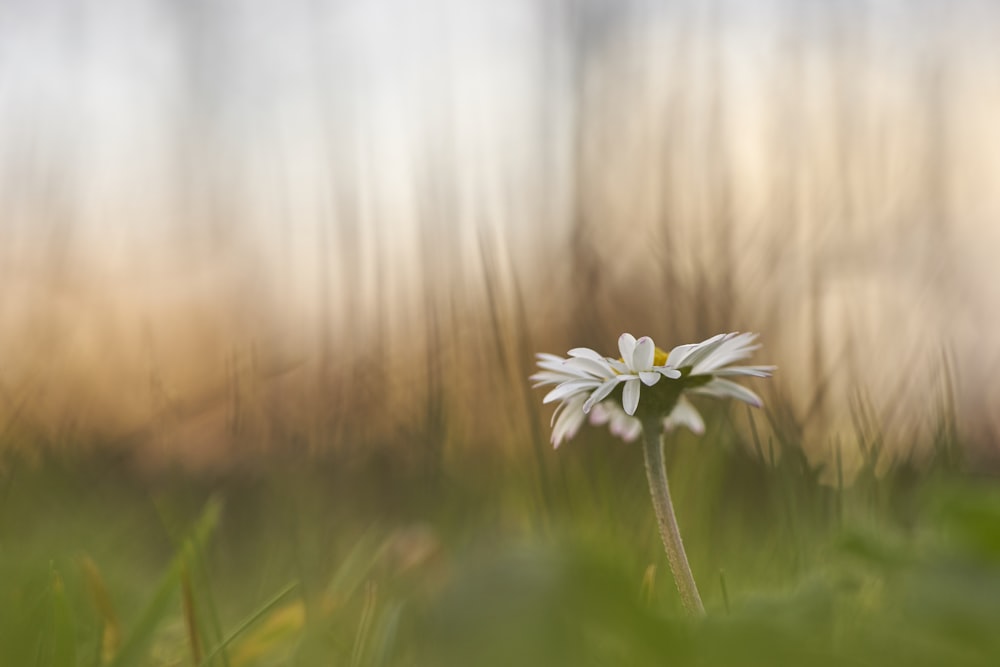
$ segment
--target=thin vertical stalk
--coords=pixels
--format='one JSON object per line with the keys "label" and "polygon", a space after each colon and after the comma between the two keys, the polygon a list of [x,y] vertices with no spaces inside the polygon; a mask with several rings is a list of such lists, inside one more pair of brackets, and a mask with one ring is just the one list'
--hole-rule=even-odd
{"label": "thin vertical stalk", "polygon": [[660,425],[656,419],[643,424],[645,466],[651,496],[658,523],[659,530],[673,576],[684,607],[690,613],[695,616],[705,616],[705,611],[684,548],[669,491],[669,486],[662,454],[662,440],[660,434]]}

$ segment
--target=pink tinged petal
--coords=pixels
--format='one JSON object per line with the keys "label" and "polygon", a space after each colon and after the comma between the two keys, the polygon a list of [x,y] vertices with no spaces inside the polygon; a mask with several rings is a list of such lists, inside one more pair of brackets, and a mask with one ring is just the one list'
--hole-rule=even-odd
{"label": "pink tinged petal", "polygon": [[677,426],[685,426],[694,433],[698,435],[703,435],[705,427],[702,417],[692,404],[682,396],[678,401],[668,417],[664,422],[664,427],[668,429]]}
{"label": "pink tinged petal", "polygon": [[627,442],[631,441],[629,438],[631,433],[637,429],[641,431],[641,422],[634,417],[630,417],[623,412],[619,411],[616,415],[610,426],[611,433]]}
{"label": "pink tinged petal", "polygon": [[596,361],[603,361],[604,357],[594,350],[583,347],[579,347],[569,350],[568,354],[570,357],[590,359]]}
{"label": "pink tinged petal", "polygon": [[564,362],[564,366],[580,372],[606,379],[614,375],[614,373],[608,363],[602,359],[599,361],[586,358],[573,358]]}
{"label": "pink tinged petal", "polygon": [[589,413],[592,407],[597,403],[607,397],[620,381],[620,376],[616,377],[605,382],[596,388],[587,400],[583,403],[582,410],[585,413]]}
{"label": "pink tinged petal", "polygon": [[755,407],[762,407],[763,403],[759,396],[752,391],[731,381],[719,378],[714,378],[707,384],[692,390],[695,393],[709,395],[721,398],[731,397],[749,404]]}
{"label": "pink tinged petal", "polygon": [[642,427],[641,422],[637,419],[632,419],[625,425],[620,434],[620,436],[625,442],[630,443],[638,439],[641,433]]}
{"label": "pink tinged petal", "polygon": [[634,415],[638,405],[640,394],[641,382],[637,379],[631,379],[626,382],[623,392],[623,408],[628,415]]}
{"label": "pink tinged petal", "polygon": [[656,384],[662,377],[659,372],[649,371],[643,371],[638,373],[639,377],[643,384],[645,384],[648,386],[652,386]]}
{"label": "pink tinged petal", "polygon": [[[638,371],[647,370],[652,368],[655,352],[655,345],[652,339],[648,336],[644,336],[635,343],[631,358],[631,366],[633,370]],[[623,357],[627,362],[629,357]]]}
{"label": "pink tinged petal", "polygon": [[664,376],[670,379],[677,379],[681,377],[681,372],[675,368],[657,367],[655,370]]}
{"label": "pink tinged petal", "polygon": [[633,357],[633,353],[637,343],[636,339],[630,333],[623,333],[619,338],[618,344],[621,357],[625,364],[632,368],[631,363]]}
{"label": "pink tinged petal", "polygon": [[601,402],[594,405],[589,412],[589,423],[596,426],[608,423],[611,419],[612,414],[606,406],[606,403]]}
{"label": "pink tinged petal", "polygon": [[543,399],[543,404],[547,404],[557,400],[562,400],[575,394],[591,390],[599,384],[597,380],[571,380],[562,383],[546,395]]}

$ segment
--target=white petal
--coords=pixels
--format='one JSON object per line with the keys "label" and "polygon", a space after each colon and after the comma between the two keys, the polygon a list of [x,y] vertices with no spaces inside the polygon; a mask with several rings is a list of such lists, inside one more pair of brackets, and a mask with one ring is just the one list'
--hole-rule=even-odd
{"label": "white petal", "polygon": [[674,368],[660,367],[656,367],[655,370],[664,376],[671,379],[676,379],[681,377],[681,372]]}
{"label": "white petal", "polygon": [[621,358],[629,368],[634,368],[631,366],[633,353],[636,346],[636,339],[630,333],[623,333],[619,338],[618,344]]}
{"label": "white petal", "polygon": [[571,380],[562,383],[546,395],[543,399],[543,405],[558,400],[562,400],[574,394],[588,391],[599,385],[598,380]]}
{"label": "white petal", "polygon": [[648,386],[652,386],[656,384],[662,377],[659,372],[649,371],[642,371],[638,373],[638,374],[641,381]]}
{"label": "white petal", "polygon": [[564,362],[564,367],[571,368],[576,371],[606,379],[614,375],[614,372],[608,364],[603,358],[600,361],[587,358],[572,358]]}
{"label": "white petal", "polygon": [[698,344],[697,349],[693,350],[684,360],[683,365],[697,367],[701,361],[705,359],[728,340],[738,334],[732,333],[727,334],[720,334]]}
{"label": "white petal", "polygon": [[601,361],[605,358],[597,352],[589,348],[581,347],[570,349],[568,355],[571,357],[591,359],[597,361]]}
{"label": "white petal", "polygon": [[616,371],[619,373],[626,374],[632,372],[628,365],[618,360],[606,358],[606,362]]}
{"label": "white petal", "polygon": [[664,421],[664,427],[669,430],[677,426],[685,426],[695,434],[700,435],[704,434],[705,426],[703,420],[700,414],[689,401],[682,396],[677,402],[670,414]]}
{"label": "white petal", "polygon": [[538,367],[544,370],[547,370],[560,372],[564,372],[563,364],[565,363],[566,359],[560,357],[556,357],[551,360],[541,360],[537,362]]}
{"label": "white petal", "polygon": [[560,367],[565,360],[564,358],[552,356],[552,358],[544,359],[539,359],[537,362],[538,367],[547,370],[554,370]]}
{"label": "white petal", "polygon": [[698,347],[698,344],[685,344],[673,348],[669,354],[665,365],[668,366],[677,368],[682,367],[687,356],[691,351]]}
{"label": "white petal", "polygon": [[[655,345],[652,339],[648,336],[644,336],[636,342],[631,359],[631,366],[633,370],[638,371],[647,370],[652,368],[655,352]],[[627,362],[629,358],[625,358]]]}
{"label": "white petal", "polygon": [[534,382],[533,387],[543,386],[549,384],[558,384],[571,379],[564,374],[548,371],[543,371],[534,374],[529,377],[530,380]]}
{"label": "white petal", "polygon": [[641,382],[637,379],[631,379],[626,382],[623,392],[623,408],[628,415],[634,415],[637,408],[640,395]]}
{"label": "white petal", "polygon": [[560,413],[566,408],[567,404],[565,402],[559,404],[554,411],[551,417],[550,422],[550,427],[552,427],[556,421]]}
{"label": "white petal", "polygon": [[745,333],[741,334],[730,334],[710,353],[703,356],[696,362],[693,373],[700,374],[706,374],[738,361],[749,358],[755,350],[759,349],[760,345],[753,345],[758,334],[752,333]]}
{"label": "white petal", "polygon": [[759,377],[771,377],[774,371],[778,367],[771,365],[762,365],[758,366],[731,366],[713,371],[711,375],[718,376],[737,376],[741,375]]}
{"label": "white petal", "polygon": [[554,426],[551,441],[553,444],[554,448],[558,448],[562,442],[575,436],[586,417],[578,405],[575,409],[567,409],[562,411]]}
{"label": "white petal", "polygon": [[539,363],[548,361],[549,362],[560,362],[564,360],[564,358],[557,355],[552,354],[548,353],[537,353],[536,356],[539,361]]}
{"label": "white petal", "polygon": [[763,405],[760,397],[750,390],[731,381],[719,378],[715,378],[705,385],[692,390],[695,393],[709,395],[721,398],[732,397],[759,408]]}
{"label": "white petal", "polygon": [[598,386],[584,403],[581,410],[585,413],[588,413],[593,405],[607,397],[621,380],[620,375],[610,379]]}

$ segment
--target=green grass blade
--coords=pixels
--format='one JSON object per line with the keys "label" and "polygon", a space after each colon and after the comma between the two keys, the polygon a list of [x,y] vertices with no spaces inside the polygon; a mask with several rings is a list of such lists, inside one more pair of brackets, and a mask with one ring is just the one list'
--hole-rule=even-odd
{"label": "green grass blade", "polygon": [[396,643],[403,606],[400,602],[396,602],[389,605],[380,616],[370,642],[372,654],[369,662],[374,667],[383,667],[388,664]]}
{"label": "green grass blade", "polygon": [[352,651],[350,663],[351,667],[359,667],[363,664],[363,660],[368,644],[368,638],[377,605],[377,588],[375,582],[368,581],[365,588],[365,600],[358,626]]}
{"label": "green grass blade", "polygon": [[185,544],[174,557],[167,572],[161,579],[150,602],[140,615],[138,621],[112,662],[110,667],[123,667],[140,664],[152,642],[156,631],[168,612],[171,604],[180,586],[182,573],[185,565],[191,559],[192,555],[209,537],[217,524],[221,509],[221,503],[216,499],[212,499],[208,503]]}
{"label": "green grass blade", "polygon": [[292,582],[286,586],[245,619],[218,645],[208,653],[198,667],[206,667],[245,631],[270,611],[298,586],[298,582]]}
{"label": "green grass blade", "polygon": [[75,626],[72,609],[67,598],[63,581],[57,570],[53,567],[51,571],[51,581],[50,588],[52,595],[53,627],[51,667],[77,667]]}

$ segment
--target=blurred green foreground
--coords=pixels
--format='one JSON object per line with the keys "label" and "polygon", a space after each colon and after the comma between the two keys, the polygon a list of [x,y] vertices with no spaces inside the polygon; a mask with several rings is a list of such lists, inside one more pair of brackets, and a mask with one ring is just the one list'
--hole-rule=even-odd
{"label": "blurred green foreground", "polygon": [[532,459],[478,460],[436,471],[407,469],[375,456],[367,462],[287,461],[260,471],[208,476],[139,473],[107,455],[40,463],[8,458],[0,475],[0,666],[197,665],[233,666],[308,665],[1000,665],[1000,490],[995,481],[971,478],[941,456],[921,470],[901,466],[877,478],[868,467],[845,489],[825,486],[792,447],[765,465],[730,431],[714,427],[700,442],[683,434],[667,441],[667,458],[679,520],[709,615],[703,623],[684,617],[658,540],[638,449],[594,430],[546,458],[543,476]]}

